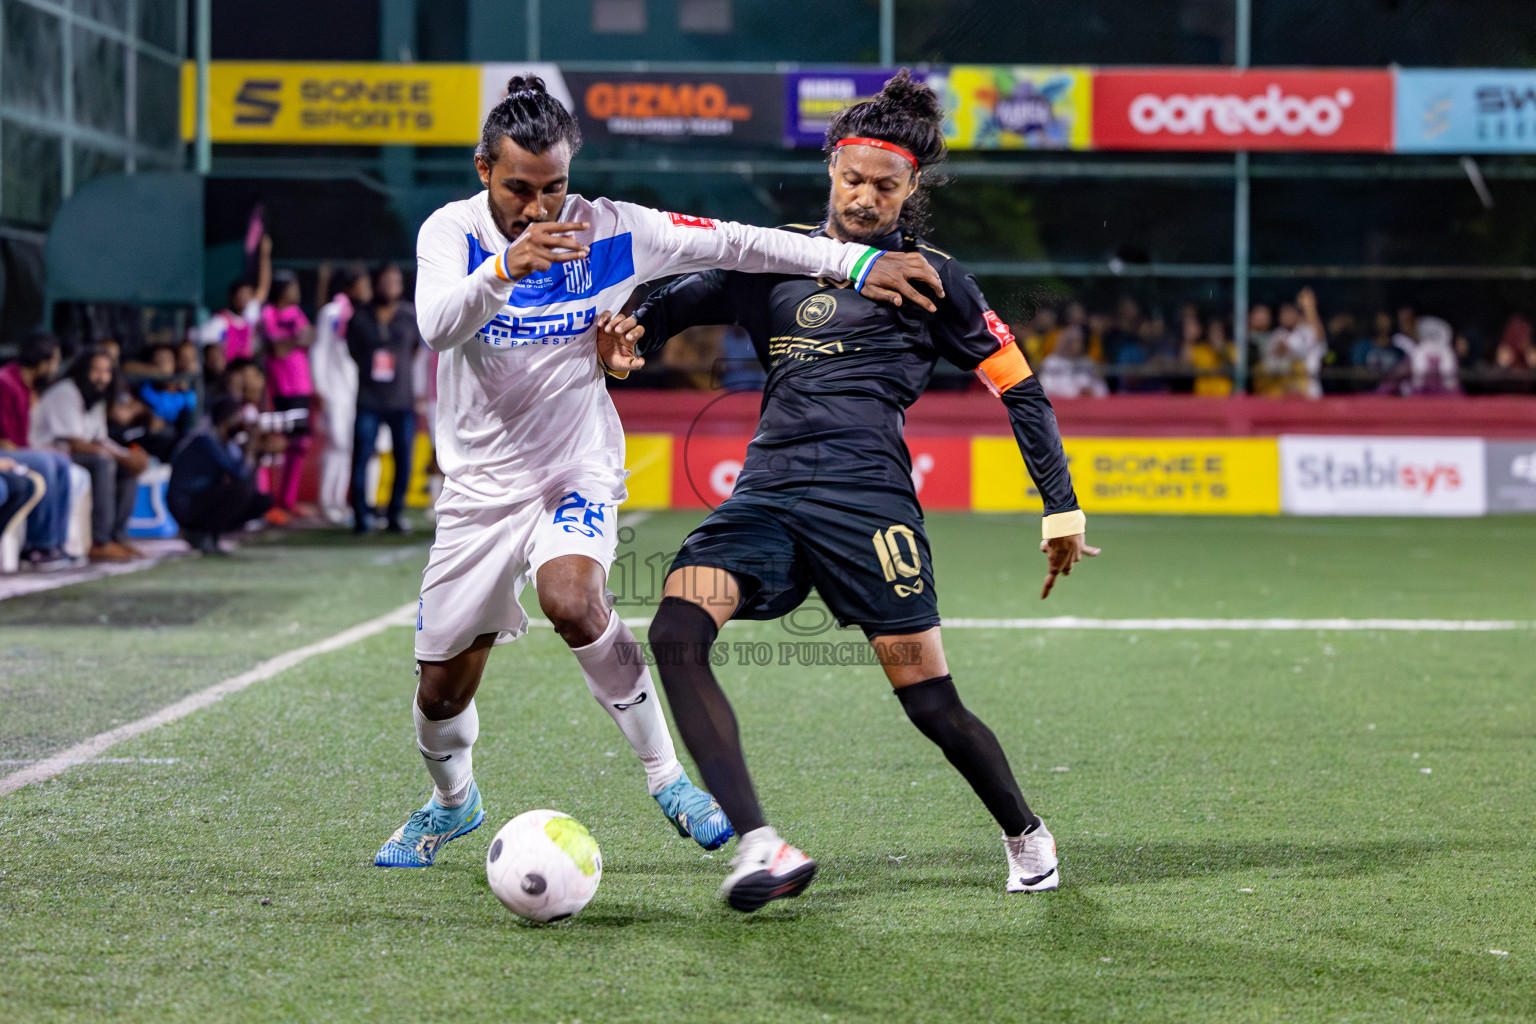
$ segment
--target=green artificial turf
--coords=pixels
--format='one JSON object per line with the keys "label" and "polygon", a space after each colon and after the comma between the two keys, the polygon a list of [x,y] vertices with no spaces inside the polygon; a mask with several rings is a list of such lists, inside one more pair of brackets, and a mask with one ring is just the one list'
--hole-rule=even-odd
{"label": "green artificial turf", "polygon": [[[807,895],[742,918],[715,896],[730,849],[708,856],[672,832],[645,793],[641,770],[549,629],[494,654],[479,701],[483,732],[475,756],[490,826],[451,844],[428,872],[374,870],[371,854],[428,791],[410,727],[410,631],[394,629],[285,673],[108,753],[140,762],[85,765],[0,799],[0,1008],[13,1020],[843,1021],[1530,1020],[1536,1013],[1536,686],[1536,633],[950,631],[947,655],[962,694],[1001,737],[1028,797],[1059,839],[1064,884],[1055,894],[1007,896],[998,831],[948,763],[907,722],[874,667],[723,666],[769,820],[823,865]],[[943,611],[950,616],[1536,618],[1532,520],[1420,521],[1096,518],[1091,531],[1106,553],[1039,603],[1040,556],[1027,518],[935,515],[930,520]],[[352,544],[328,534],[0,604],[0,758],[32,759],[412,599],[422,550]],[[496,827],[518,812],[551,805],[585,821],[604,848],[604,882],[585,913],[556,927],[524,926],[488,894],[482,860]],[[667,513],[642,522],[623,551],[644,558],[671,551],[696,517]],[[777,644],[795,639],[777,623],[731,624],[722,640]],[[858,644],[850,630],[809,638]]]}

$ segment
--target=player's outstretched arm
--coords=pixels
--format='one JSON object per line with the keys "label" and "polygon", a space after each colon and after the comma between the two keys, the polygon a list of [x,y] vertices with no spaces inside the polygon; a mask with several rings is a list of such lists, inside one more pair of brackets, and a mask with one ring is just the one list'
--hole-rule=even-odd
{"label": "player's outstretched arm", "polygon": [[417,321],[425,344],[435,351],[447,351],[472,339],[507,304],[517,279],[549,269],[553,264],[586,257],[588,248],[570,236],[589,227],[584,223],[539,223],[531,225],[516,241],[465,275],[469,254],[467,235],[460,224],[440,211],[427,219],[418,236],[416,301]]}
{"label": "player's outstretched arm", "polygon": [[911,254],[891,253],[868,246],[838,242],[833,239],[706,218],[664,213],[630,204],[616,204],[624,221],[634,223],[637,277],[643,281],[670,274],[712,269],[825,277],[851,281],[866,296],[898,305],[905,299],[934,312],[935,304],[914,286],[922,283],[938,296],[943,296],[943,282],[923,258]]}
{"label": "player's outstretched arm", "polygon": [[1078,503],[1053,408],[1006,324],[990,309],[974,278],[950,258],[942,266],[949,297],[931,328],[942,354],[960,367],[971,369],[1005,406],[1025,465],[1044,503],[1041,550],[1048,556],[1048,573],[1042,585],[1041,600],[1048,597],[1059,576],[1068,575],[1082,558],[1096,556],[1101,550],[1085,543],[1086,518]]}

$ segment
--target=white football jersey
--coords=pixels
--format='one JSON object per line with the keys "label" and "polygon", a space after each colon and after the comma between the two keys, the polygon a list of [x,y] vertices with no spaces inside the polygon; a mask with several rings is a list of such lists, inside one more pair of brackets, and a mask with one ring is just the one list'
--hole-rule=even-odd
{"label": "white football jersey", "polygon": [[638,285],[667,276],[714,268],[847,279],[861,286],[880,250],[790,232],[666,213],[627,203],[569,195],[557,220],[589,223],[589,229],[575,237],[590,248],[588,256],[515,281],[508,279],[503,257],[510,243],[493,221],[487,192],[447,205],[430,216],[419,231],[416,313],[425,344],[443,354],[438,366],[437,456],[454,503],[465,508],[497,507],[585,485],[598,500],[624,500],[624,437],[596,358],[596,318],[601,311],[619,311]]}

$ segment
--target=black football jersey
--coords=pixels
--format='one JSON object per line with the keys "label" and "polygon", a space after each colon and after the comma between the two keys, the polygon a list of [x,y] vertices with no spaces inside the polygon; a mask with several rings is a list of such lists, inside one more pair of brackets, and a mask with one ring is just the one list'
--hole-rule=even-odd
{"label": "black football jersey", "polygon": [[[738,324],[747,331],[767,372],[758,427],[736,485],[737,491],[801,490],[819,485],[912,493],[910,457],[903,439],[904,412],[925,390],[939,358],[978,375],[1005,405],[1025,462],[1044,500],[1046,515],[1078,508],[1053,410],[1005,324],[990,308],[973,275],[950,256],[909,233],[895,232],[871,244],[883,249],[922,253],[939,274],[946,292],[933,314],[908,301],[899,307],[864,297],[844,282],[795,276],[717,270],[681,277],[650,297],[635,314],[646,330],[639,347],[642,355],[654,353],[671,337],[692,326]],[[785,229],[823,236],[825,225],[791,225]]]}

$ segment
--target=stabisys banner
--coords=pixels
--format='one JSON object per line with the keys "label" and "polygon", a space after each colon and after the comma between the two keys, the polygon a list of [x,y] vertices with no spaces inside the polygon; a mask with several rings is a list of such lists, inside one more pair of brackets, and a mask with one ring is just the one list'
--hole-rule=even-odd
{"label": "stabisys banner", "polygon": [[1423,153],[1536,153],[1536,70],[1458,69],[1402,69],[1396,72],[1395,149],[1400,152]]}
{"label": "stabisys banner", "polygon": [[1279,439],[1282,510],[1289,515],[1324,515],[1481,516],[1488,510],[1484,440],[1478,438],[1412,437],[1356,437],[1288,435]]}
{"label": "stabisys banner", "polygon": [[634,138],[652,140],[721,140],[779,144],[784,125],[784,96],[783,75],[749,73],[596,73],[567,71],[563,77],[585,136],[592,141]]}
{"label": "stabisys banner", "polygon": [[1390,152],[1393,142],[1393,77],[1389,70],[1251,70],[1188,69],[1098,70],[1093,75],[1093,147],[1110,150],[1228,151],[1253,150]]}

